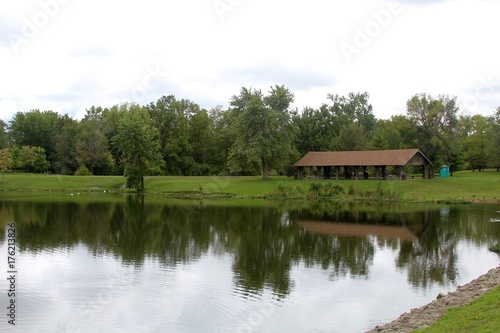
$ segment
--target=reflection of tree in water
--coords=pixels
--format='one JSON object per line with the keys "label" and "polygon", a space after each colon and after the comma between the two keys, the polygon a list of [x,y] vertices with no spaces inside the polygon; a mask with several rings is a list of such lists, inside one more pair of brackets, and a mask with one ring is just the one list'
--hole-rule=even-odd
{"label": "reflection of tree in water", "polygon": [[[400,252],[396,262],[397,267],[406,268],[408,272],[408,279],[413,285],[425,287],[433,283],[446,284],[456,280],[457,268],[456,269],[457,258],[456,249],[459,238],[456,234],[458,232],[448,224],[443,223],[439,207],[432,209],[410,210],[406,211],[397,207],[388,206],[384,209],[366,206],[364,210],[357,209],[352,203],[347,206],[337,206],[334,210],[326,208],[322,211],[310,212],[305,213],[306,218],[320,218],[328,221],[335,222],[362,224],[366,226],[376,225],[393,226],[402,226],[415,234],[415,240],[389,239],[377,238],[377,245],[382,248],[387,247]],[[447,212],[447,218],[450,218],[450,214],[461,214],[457,211]],[[370,245],[365,245],[361,249],[370,249]],[[369,238],[359,238],[369,243]],[[357,267],[353,262],[348,267]],[[345,244],[341,249],[349,248]],[[341,260],[348,260],[348,257]],[[333,252],[332,257],[336,256]]]}
{"label": "reflection of tree in water", "polygon": [[301,238],[299,251],[302,253],[302,258],[305,263],[306,267],[319,265],[324,269],[330,271],[330,279],[336,279],[348,275],[367,276],[369,273],[369,268],[372,264],[375,251],[374,245],[371,239],[367,238],[339,236],[317,235],[305,232],[301,232],[300,238]]}
{"label": "reflection of tree in water", "polygon": [[442,285],[455,282],[458,277],[457,260],[457,248],[459,242],[465,240],[479,246],[486,244],[492,239],[500,239],[500,230],[492,228],[492,225],[486,222],[493,208],[487,205],[469,205],[458,207],[442,207],[438,209],[422,211],[417,214],[424,222],[425,228],[420,234],[417,242],[411,243],[402,243],[400,247],[400,253],[396,262],[397,267],[408,269],[408,279],[414,286],[427,287],[434,283]]}
{"label": "reflection of tree in water", "polygon": [[413,242],[401,242],[400,246],[399,255],[396,261],[396,266],[400,268],[406,268],[409,282],[416,287],[427,287],[435,283],[442,285],[455,282],[457,275],[457,258],[456,249],[458,240],[454,234],[454,230],[447,225],[442,223],[439,209],[429,210],[418,211],[407,215],[407,219],[411,221],[421,221],[424,229],[420,232],[417,240]]}
{"label": "reflection of tree in water", "polygon": [[[444,217],[437,210],[417,211],[409,213],[400,213],[397,208],[382,209],[369,207],[363,211],[355,211],[357,207],[336,207],[325,212],[324,208],[313,211],[289,211],[272,207],[218,207],[199,204],[154,204],[146,202],[142,196],[129,196],[126,201],[102,203],[94,202],[81,203],[74,201],[61,203],[13,202],[9,208],[18,228],[18,240],[22,250],[35,251],[49,248],[72,247],[82,242],[96,255],[107,253],[120,258],[126,263],[140,266],[148,258],[156,259],[166,266],[174,266],[195,261],[210,253],[216,255],[233,255],[234,284],[238,290],[253,294],[269,289],[278,297],[284,297],[290,292],[293,286],[290,276],[291,267],[302,263],[308,267],[320,267],[329,272],[331,280],[347,275],[367,276],[372,265],[376,246],[389,247],[400,251],[396,266],[408,269],[409,280],[415,285],[426,286],[430,283],[445,283],[456,280],[456,248],[458,240],[464,237],[478,243],[487,241],[490,230],[482,224],[467,226],[475,211],[461,215],[462,210],[452,210]],[[396,240],[382,240],[371,237],[358,237],[312,234],[300,229],[294,221],[303,217],[318,217],[354,223],[364,223],[374,220],[387,225],[402,223],[420,237],[415,242],[403,242]],[[1,208],[0,216],[4,216],[6,210]]]}
{"label": "reflection of tree in water", "polygon": [[125,262],[140,266],[147,257],[156,259],[168,266],[193,262],[208,253],[225,255],[229,253],[233,255],[234,282],[237,289],[253,294],[268,288],[279,298],[289,294],[293,284],[290,278],[291,267],[301,262],[309,266],[318,266],[331,271],[332,278],[347,274],[367,275],[374,251],[373,243],[365,239],[342,237],[327,237],[305,233],[292,222],[284,212],[273,207],[222,207],[187,205],[149,204],[140,196],[129,196],[125,202],[105,203],[80,203],[72,202],[58,203],[16,202],[13,206],[13,214],[20,231],[19,237],[24,250],[35,251],[48,248],[71,247],[83,241],[96,256],[108,253],[119,257]]}

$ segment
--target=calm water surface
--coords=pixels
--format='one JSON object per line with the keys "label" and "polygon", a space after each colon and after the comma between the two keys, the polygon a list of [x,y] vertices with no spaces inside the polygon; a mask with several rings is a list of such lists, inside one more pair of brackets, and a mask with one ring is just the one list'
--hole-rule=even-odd
{"label": "calm water surface", "polygon": [[[500,263],[499,255],[488,251],[488,247],[500,241],[500,223],[488,222],[490,218],[500,218],[500,205],[431,206],[427,205],[371,205],[327,203],[215,202],[172,201],[149,197],[122,196],[107,194],[66,195],[2,194],[0,198],[0,254],[1,262],[0,305],[3,310],[0,331],[27,332],[362,332],[394,319],[402,313],[432,301],[439,292],[446,293],[486,272]],[[16,326],[7,323],[8,287],[8,223],[16,224]]]}

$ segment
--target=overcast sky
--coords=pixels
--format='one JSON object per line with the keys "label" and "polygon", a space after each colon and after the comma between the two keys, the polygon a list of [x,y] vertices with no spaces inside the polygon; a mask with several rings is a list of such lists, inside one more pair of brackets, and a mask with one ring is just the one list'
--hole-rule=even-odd
{"label": "overcast sky", "polygon": [[327,93],[368,92],[376,118],[388,118],[392,115],[405,113],[406,100],[418,93],[457,95],[462,113],[491,115],[500,104],[500,48],[498,34],[500,30],[500,0],[455,1],[277,0],[153,0],[131,1],[63,0],[13,1],[0,0],[0,119],[9,120],[15,112],[34,109],[53,110],[80,119],[87,108],[93,105],[105,107],[124,102],[149,103],[164,95],[174,94],[178,99],[189,99],[208,109],[220,105],[227,107],[231,96],[237,94],[242,86],[268,90],[271,85],[283,84],[295,93],[294,108],[317,107],[326,102]]}

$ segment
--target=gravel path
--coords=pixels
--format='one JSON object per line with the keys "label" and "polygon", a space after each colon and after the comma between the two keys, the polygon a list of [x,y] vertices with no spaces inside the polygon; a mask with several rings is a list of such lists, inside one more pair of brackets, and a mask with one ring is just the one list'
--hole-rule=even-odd
{"label": "gravel path", "polygon": [[458,307],[468,304],[482,295],[486,292],[500,285],[500,266],[491,270],[485,274],[465,285],[458,287],[456,291],[444,295],[440,293],[433,302],[419,308],[413,309],[409,312],[403,314],[398,318],[390,323],[377,327],[365,333],[390,333],[394,332],[401,333],[411,332],[417,329],[423,328],[430,325],[445,315],[448,308]]}

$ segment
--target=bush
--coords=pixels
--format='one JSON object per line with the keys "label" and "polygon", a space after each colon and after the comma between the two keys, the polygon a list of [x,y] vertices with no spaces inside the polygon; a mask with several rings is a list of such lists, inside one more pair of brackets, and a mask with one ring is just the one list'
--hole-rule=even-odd
{"label": "bush", "polygon": [[303,198],[304,196],[304,192],[301,187],[297,186],[296,187],[283,185],[282,183],[278,183],[273,192],[269,194],[270,197],[281,198]]}
{"label": "bush", "polygon": [[322,184],[323,183],[313,183],[310,185],[309,192],[311,194],[320,197],[335,197],[341,194],[343,194],[344,191],[342,187],[336,184],[334,184],[330,182]]}
{"label": "bush", "polygon": [[78,176],[88,176],[92,175],[92,172],[87,168],[85,164],[81,164],[75,172],[75,175]]}

